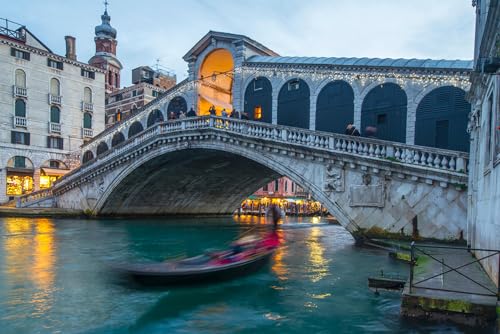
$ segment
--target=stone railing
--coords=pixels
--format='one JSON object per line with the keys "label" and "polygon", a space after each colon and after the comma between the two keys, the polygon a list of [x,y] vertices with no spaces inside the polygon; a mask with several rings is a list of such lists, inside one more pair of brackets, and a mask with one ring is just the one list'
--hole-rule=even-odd
{"label": "stone railing", "polygon": [[49,132],[52,133],[61,133],[61,124],[59,123],[49,122]]}
{"label": "stone railing", "polygon": [[34,202],[49,198],[49,197],[53,196],[52,189],[53,188],[47,188],[49,189],[45,189],[37,191],[31,193],[17,198],[17,202],[16,205],[18,207],[25,207],[29,202],[29,204],[33,204]]}
{"label": "stone railing", "polygon": [[49,93],[48,96],[49,104],[60,105],[61,105],[62,101],[62,96],[57,95],[53,95]]}
{"label": "stone railing", "polygon": [[86,128],[82,128],[82,136],[85,138],[92,138],[93,134],[93,129]]}
{"label": "stone railing", "polygon": [[465,175],[467,174],[468,154],[466,153],[379,140],[371,138],[357,137],[289,127],[239,119],[208,116],[190,118],[166,121],[155,125],[130,138],[97,157],[87,162],[77,169],[72,171],[56,182],[69,182],[82,174],[95,168],[95,162],[102,164],[123,154],[151,138],[170,133],[177,135],[182,132],[201,129],[211,129],[225,133],[232,133],[251,138],[268,140],[277,143],[300,146],[306,148],[319,149],[324,151],[385,160],[400,164],[430,168]]}
{"label": "stone railing", "polygon": [[13,85],[13,93],[14,97],[27,97],[27,88]]}
{"label": "stone railing", "polygon": [[94,112],[93,111],[93,103],[88,103],[84,101],[82,101],[82,106],[81,104],[82,111]]}
{"label": "stone railing", "polygon": [[16,127],[20,127],[27,128],[27,119],[26,117],[14,116],[13,121],[13,126]]}

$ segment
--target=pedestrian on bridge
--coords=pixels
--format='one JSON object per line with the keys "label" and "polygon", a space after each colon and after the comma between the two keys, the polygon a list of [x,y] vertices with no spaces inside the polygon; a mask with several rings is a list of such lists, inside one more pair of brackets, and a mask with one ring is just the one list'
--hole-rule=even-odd
{"label": "pedestrian on bridge", "polygon": [[356,136],[360,136],[360,132],[357,130],[353,124],[348,124],[345,133],[347,135]]}

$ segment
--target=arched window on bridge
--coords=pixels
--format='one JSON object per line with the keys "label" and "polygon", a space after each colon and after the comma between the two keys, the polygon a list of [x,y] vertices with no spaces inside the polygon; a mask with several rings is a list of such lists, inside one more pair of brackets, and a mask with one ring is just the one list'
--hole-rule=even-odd
{"label": "arched window on bridge", "polygon": [[306,82],[300,79],[292,79],[285,83],[280,90],[278,98],[278,124],[302,128],[309,129],[310,107],[310,91]]}
{"label": "arched window on bridge", "polygon": [[[379,139],[406,143],[406,125],[407,103],[407,97],[405,92],[399,85],[392,83],[384,83],[373,88],[366,96],[362,104],[361,121],[361,134],[364,136],[373,136]],[[366,130],[368,126],[374,128],[370,135]]]}
{"label": "arched window on bridge", "polygon": [[181,96],[175,96],[169,103],[167,109],[167,114],[170,114],[171,112],[175,113],[177,117],[182,112],[186,113],[187,111],[187,103],[185,99]]}
{"label": "arched window on bridge", "polygon": [[466,131],[468,119],[468,114],[471,109],[470,103],[465,100],[465,91],[459,88],[450,86],[435,88],[423,98],[417,107],[415,129],[415,144],[420,145],[440,148],[468,152],[469,150],[469,137]]}
{"label": "arched window on bridge", "polygon": [[92,151],[85,151],[82,158],[82,163],[85,163],[94,159],[94,155],[93,155]]}
{"label": "arched window on bridge", "polygon": [[106,152],[109,149],[107,144],[104,142],[100,142],[98,146],[97,145],[96,155],[99,156]]}
{"label": "arched window on bridge", "polygon": [[130,138],[135,135],[143,131],[144,130],[142,125],[139,121],[135,121],[130,127],[128,133],[128,138]]}
{"label": "arched window on bridge", "polygon": [[257,77],[250,82],[245,90],[244,111],[248,115],[251,120],[257,120],[268,123],[272,123],[272,86],[270,81],[264,77]]}
{"label": "arched window on bridge", "polygon": [[118,132],[113,135],[112,140],[111,146],[114,147],[121,143],[125,141],[125,137],[124,136],[121,132]]}
{"label": "arched window on bridge", "polygon": [[164,117],[161,111],[157,109],[156,109],[151,112],[150,113],[147,120],[147,126],[148,128],[155,124],[156,123],[162,122],[164,121]]}
{"label": "arched window on bridge", "polygon": [[352,88],[347,82],[338,80],[329,83],[323,87],[318,96],[316,108],[316,130],[344,134],[347,125],[354,123],[354,93]]}

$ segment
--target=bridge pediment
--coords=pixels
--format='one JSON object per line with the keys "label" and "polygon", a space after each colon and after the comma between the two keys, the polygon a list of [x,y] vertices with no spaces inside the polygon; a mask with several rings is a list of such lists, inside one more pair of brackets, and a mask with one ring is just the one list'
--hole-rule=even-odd
{"label": "bridge pediment", "polygon": [[243,35],[227,33],[223,32],[209,31],[206,35],[199,40],[186,54],[183,58],[184,60],[190,62],[193,58],[195,59],[202,54],[205,50],[211,46],[215,47],[218,44],[236,44],[234,45],[242,44],[243,46],[252,50],[254,54],[264,55],[271,56],[278,56],[278,54],[263,45],[252,39],[248,37]]}

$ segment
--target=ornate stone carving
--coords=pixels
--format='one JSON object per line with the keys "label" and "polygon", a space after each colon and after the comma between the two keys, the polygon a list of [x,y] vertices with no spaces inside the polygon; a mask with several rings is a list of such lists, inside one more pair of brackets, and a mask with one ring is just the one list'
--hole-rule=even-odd
{"label": "ornate stone carving", "polygon": [[328,192],[333,192],[331,191],[340,192],[344,192],[344,169],[336,168],[333,164],[329,164],[326,166],[325,175],[324,190]]}

